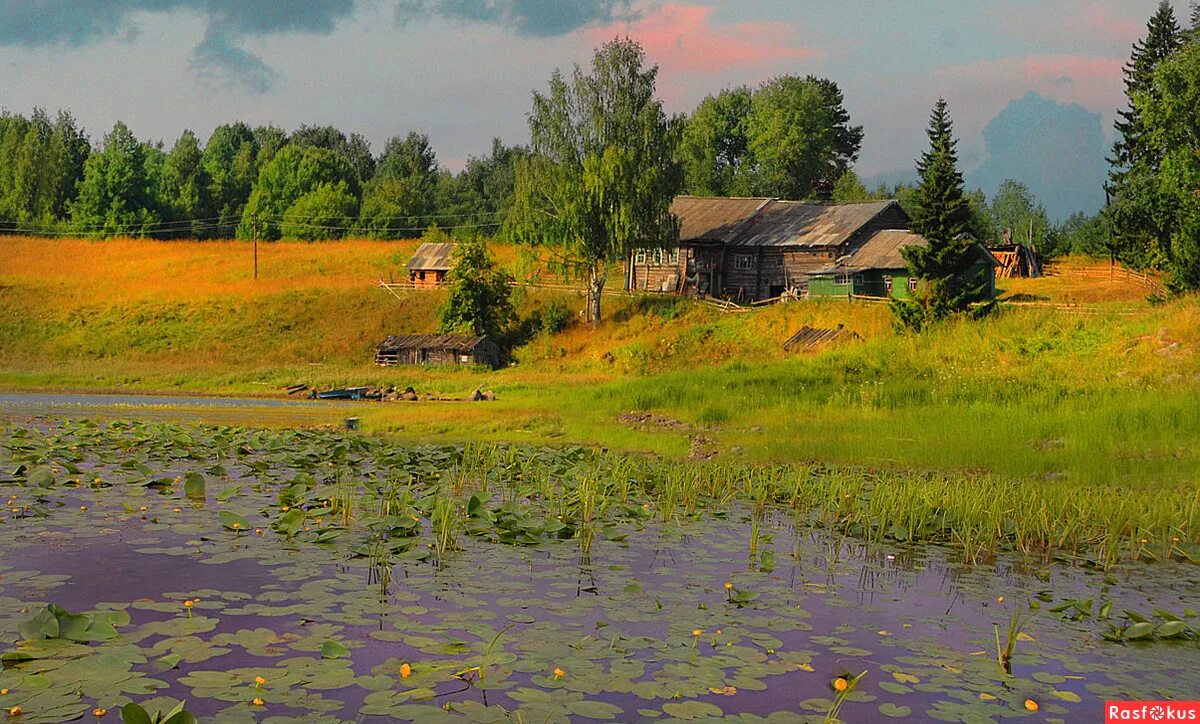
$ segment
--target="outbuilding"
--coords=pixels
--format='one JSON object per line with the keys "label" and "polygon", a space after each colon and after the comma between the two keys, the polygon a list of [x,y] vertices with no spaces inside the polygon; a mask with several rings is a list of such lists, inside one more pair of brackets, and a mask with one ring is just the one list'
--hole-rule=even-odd
{"label": "outbuilding", "polygon": [[420,288],[436,288],[444,282],[447,274],[453,267],[453,255],[456,247],[455,243],[423,243],[418,248],[406,265],[409,277],[409,282],[414,286]]}
{"label": "outbuilding", "polygon": [[500,365],[501,355],[499,346],[487,336],[449,335],[396,335],[389,337],[378,345],[375,360],[376,364],[384,366],[403,365],[485,365],[494,369]]}
{"label": "outbuilding", "polygon": [[[821,269],[809,273],[809,297],[846,297],[859,296],[906,299],[913,296],[920,284],[919,279],[911,274],[902,253],[903,249],[910,246],[928,246],[926,238],[910,231],[889,229],[877,231],[852,253]],[[995,295],[996,259],[983,247],[975,242],[973,246],[975,258],[967,272],[974,278],[986,282],[988,297]]]}

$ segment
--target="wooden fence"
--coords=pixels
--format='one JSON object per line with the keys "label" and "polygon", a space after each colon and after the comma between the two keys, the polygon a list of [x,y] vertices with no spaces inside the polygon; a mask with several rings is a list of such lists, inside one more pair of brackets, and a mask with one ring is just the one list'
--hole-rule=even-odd
{"label": "wooden fence", "polygon": [[1043,275],[1077,279],[1100,280],[1106,279],[1127,281],[1140,286],[1152,294],[1160,296],[1166,296],[1166,290],[1159,279],[1152,275],[1129,269],[1119,264],[1113,264],[1106,268],[1098,266],[1067,266],[1056,264],[1046,264],[1043,269]]}

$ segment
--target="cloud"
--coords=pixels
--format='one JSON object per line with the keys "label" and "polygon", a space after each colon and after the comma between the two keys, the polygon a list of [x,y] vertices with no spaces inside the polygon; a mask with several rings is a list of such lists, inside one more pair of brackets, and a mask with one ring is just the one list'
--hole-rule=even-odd
{"label": "cloud", "polygon": [[1103,183],[1107,170],[1106,153],[1108,149],[1103,132],[1101,114],[1092,112],[1077,104],[1058,103],[1031,92],[1022,98],[1011,101],[983,130],[987,158],[979,168],[968,174],[968,180],[992,195],[1004,180],[1011,178],[1024,182],[1044,204],[1052,218],[1062,219],[1076,211],[1095,212],[1103,203]]}
{"label": "cloud", "polygon": [[1005,104],[1032,91],[1044,97],[1066,103],[1074,103],[1102,113],[1111,120],[1117,108],[1125,105],[1121,72],[1125,58],[1076,55],[1035,55],[1022,57],[1013,57],[942,68],[934,73],[935,82],[941,87],[951,89],[946,92],[960,108],[970,109],[978,123],[996,114]]}
{"label": "cloud", "polygon": [[204,78],[224,85],[235,84],[257,92],[268,91],[278,74],[259,57],[244,48],[243,43],[247,37],[283,33],[301,32],[327,34],[333,31],[338,21],[354,12],[354,3],[344,0],[279,0],[275,2],[245,2],[241,0],[108,0],[101,2],[79,2],[75,0],[42,0],[38,2],[0,1],[0,45],[21,47],[78,46],[113,39],[132,39],[138,33],[136,14],[184,11],[200,16],[207,23],[204,37],[193,52],[193,68]]}
{"label": "cloud", "polygon": [[403,24],[438,18],[503,26],[523,35],[547,37],[558,36],[598,23],[604,23],[619,18],[635,17],[628,0],[400,0],[397,10],[397,20]]}
{"label": "cloud", "polygon": [[669,99],[678,102],[686,95],[696,95],[685,90],[703,88],[712,93],[721,86],[713,80],[750,76],[759,81],[771,74],[792,71],[791,63],[820,57],[820,51],[798,43],[794,23],[765,21],[718,24],[713,19],[713,8],[699,5],[666,3],[633,19],[588,29],[584,35],[597,46],[617,36],[627,36],[641,43],[650,62],[660,65],[659,78]]}
{"label": "cloud", "polygon": [[1145,33],[1146,21],[1154,7],[1140,8],[1137,3],[1126,0],[1094,0],[1081,7],[1078,3],[1059,0],[1007,0],[988,11],[995,26],[1015,43],[1022,44],[1032,41],[1041,44],[1050,44],[1067,52],[1127,52],[1134,41]]}

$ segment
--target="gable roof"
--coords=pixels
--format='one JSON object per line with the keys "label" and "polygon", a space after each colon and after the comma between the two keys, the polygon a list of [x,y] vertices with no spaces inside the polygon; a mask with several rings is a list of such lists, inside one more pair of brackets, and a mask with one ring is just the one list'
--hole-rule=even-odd
{"label": "gable roof", "polygon": [[840,246],[864,226],[897,203],[891,200],[828,205],[791,201],[774,201],[748,223],[743,231],[730,244],[737,246],[811,247]]}
{"label": "gable roof", "polygon": [[395,335],[387,338],[377,346],[377,350],[390,352],[404,350],[435,349],[442,349],[462,353],[470,353],[481,343],[489,339],[485,336],[453,335]]}
{"label": "gable roof", "polygon": [[680,241],[712,241],[730,243],[750,220],[765,207],[772,203],[774,199],[763,197],[705,197],[681,195],[672,200],[671,212],[681,220]]}
{"label": "gable roof", "polygon": [[898,269],[907,268],[907,262],[900,251],[907,246],[928,247],[928,241],[921,235],[906,230],[883,230],[875,233],[844,262],[842,266],[860,269]]}
{"label": "gable roof", "polygon": [[[836,264],[811,273],[816,274],[826,274],[838,272],[857,272],[867,270],[886,270],[907,269],[908,265],[902,254],[902,249],[909,246],[928,247],[928,241],[922,236],[911,231],[886,229],[877,231],[852,253],[838,260]],[[994,265],[998,264],[992,254],[976,242],[974,246],[980,257]]]}
{"label": "gable roof", "polygon": [[423,270],[448,271],[453,267],[452,254],[456,247],[455,243],[423,243],[415,252],[406,265],[407,270]]}

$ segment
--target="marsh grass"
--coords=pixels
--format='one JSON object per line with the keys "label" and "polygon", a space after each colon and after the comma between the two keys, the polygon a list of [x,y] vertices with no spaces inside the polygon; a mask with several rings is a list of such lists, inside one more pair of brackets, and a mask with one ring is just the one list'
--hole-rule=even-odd
{"label": "marsh grass", "polygon": [[[640,511],[663,522],[682,522],[707,512],[721,512],[738,505],[749,514],[748,556],[755,561],[761,552],[761,529],[768,510],[789,510],[797,528],[807,526],[877,544],[943,544],[959,550],[965,563],[983,563],[1004,550],[1039,559],[1082,559],[1104,568],[1123,560],[1192,557],[1200,528],[1200,492],[1185,486],[1152,491],[1110,484],[1080,486],[1065,480],[1010,479],[984,474],[921,473],[807,465],[756,465],[728,462],[677,462],[608,453],[576,451],[568,468],[559,458],[537,450],[497,445],[475,445],[462,448],[451,470],[503,471],[502,502],[518,508],[531,504],[578,541],[582,554],[589,554],[600,524],[610,510]],[[463,497],[480,486],[456,487],[454,474],[428,502],[437,555],[453,550],[467,510]],[[410,492],[395,493],[385,486],[384,495],[407,506]],[[335,495],[334,511],[344,510],[341,491]]]}

